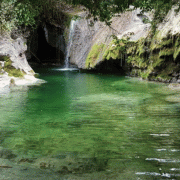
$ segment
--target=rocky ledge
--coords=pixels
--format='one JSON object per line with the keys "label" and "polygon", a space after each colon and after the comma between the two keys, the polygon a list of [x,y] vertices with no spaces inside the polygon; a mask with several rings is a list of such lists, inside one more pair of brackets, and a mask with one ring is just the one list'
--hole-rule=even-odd
{"label": "rocky ledge", "polygon": [[6,34],[2,37],[1,35],[0,40],[0,93],[5,93],[9,92],[10,88],[19,85],[28,85],[40,83],[44,83],[44,81],[36,78],[35,73],[28,63],[26,57],[27,47],[26,42],[27,44],[27,35],[23,34],[20,31],[16,36],[12,33],[10,34]]}

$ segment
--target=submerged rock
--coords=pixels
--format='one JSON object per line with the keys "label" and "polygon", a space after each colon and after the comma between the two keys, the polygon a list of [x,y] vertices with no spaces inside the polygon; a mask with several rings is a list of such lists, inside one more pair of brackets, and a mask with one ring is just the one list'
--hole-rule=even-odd
{"label": "submerged rock", "polygon": [[0,158],[7,159],[11,159],[16,157],[16,156],[11,150],[7,149],[0,149]]}
{"label": "submerged rock", "polygon": [[105,170],[108,161],[106,159],[88,158],[79,158],[72,156],[67,155],[66,158],[61,159],[57,158],[52,158],[46,157],[38,159],[35,161],[34,165],[42,169],[50,169],[61,174],[81,174],[95,172],[101,171]]}

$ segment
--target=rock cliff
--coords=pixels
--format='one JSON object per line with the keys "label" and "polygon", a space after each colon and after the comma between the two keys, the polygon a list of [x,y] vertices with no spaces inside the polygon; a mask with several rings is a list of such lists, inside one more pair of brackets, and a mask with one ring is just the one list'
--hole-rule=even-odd
{"label": "rock cliff", "polygon": [[89,22],[84,17],[76,23],[74,36],[73,37],[73,43],[70,55],[70,62],[83,69],[101,69],[107,70],[110,65],[118,67],[126,67],[126,71],[132,76],[139,76],[145,79],[167,82],[179,82],[180,75],[179,71],[180,71],[179,59],[180,45],[179,35],[180,31],[180,13],[176,12],[178,7],[174,6],[169,12],[162,23],[157,25],[157,29],[153,32],[151,26],[153,19],[153,12],[146,13],[142,13],[140,9],[132,10],[132,6],[127,12],[123,13],[118,16],[113,18],[112,21],[111,28],[100,22],[95,22],[94,26],[90,27],[90,19]]}
{"label": "rock cliff", "polygon": [[26,42],[27,44],[26,38],[20,35],[17,36],[19,37],[13,37],[13,38],[8,35],[7,35],[3,37],[1,35],[0,44],[0,57],[1,69],[1,73],[7,73],[11,76],[17,76],[15,77],[26,75],[24,74],[30,75],[34,75],[34,71],[32,69],[29,65],[26,58],[26,53],[27,47]]}
{"label": "rock cliff", "polygon": [[18,33],[17,34],[12,32],[11,35],[5,35],[0,37],[0,94],[9,92],[9,88],[13,87],[16,85],[27,85],[43,83],[45,82],[34,77],[35,73],[28,63],[26,56],[27,47],[26,42],[27,44],[27,37],[22,34]]}
{"label": "rock cliff", "polygon": [[143,23],[143,18],[152,18],[149,14],[143,15],[141,13],[140,9],[135,9],[137,10],[130,10],[120,15],[118,15],[112,19],[112,23],[110,27],[105,25],[105,23],[99,22],[94,22],[94,25],[91,26],[92,20],[88,20],[84,17],[80,17],[82,18],[76,22],[75,28],[75,32],[73,38],[73,43],[70,56],[70,61],[72,64],[76,64],[78,67],[83,69],[88,68],[86,64],[87,64],[86,59],[89,53],[93,48],[94,45],[99,46],[103,44],[103,48],[99,48],[101,49],[97,57],[92,60],[89,65],[90,68],[94,68],[99,62],[103,61],[103,54],[105,51],[109,46],[112,40],[113,40],[112,35],[116,35],[119,39],[125,36],[127,36],[131,34],[131,40],[136,41],[142,37],[146,37],[150,29],[150,23],[147,24]]}
{"label": "rock cliff", "polygon": [[[97,70],[106,72],[107,71],[119,72],[124,71],[132,76],[139,76],[145,79],[167,82],[180,82],[180,65],[179,61],[180,55],[180,12],[176,11],[178,7],[173,6],[161,24],[157,24],[156,30],[152,31],[153,13],[154,12],[142,13],[140,9],[134,9],[130,6],[129,10],[121,14],[115,16],[112,20],[111,26],[108,26],[103,23],[98,21],[94,22],[90,19],[87,19],[85,13],[80,13],[78,18],[75,22],[72,36],[67,59],[69,59],[70,63],[81,69]],[[33,75],[34,73],[32,69],[28,64],[25,53],[27,51],[26,38],[21,35],[15,36],[1,37],[0,42],[0,51],[1,73],[7,73],[11,76],[22,76],[25,74]],[[62,58],[53,57],[57,59],[61,59],[60,63],[61,65],[66,54],[65,44],[65,40],[68,33],[64,31],[64,38],[63,36],[63,32],[54,27],[45,25],[44,28],[44,41],[50,45],[46,48],[51,47],[58,51],[51,54],[59,54]],[[42,49],[39,54],[47,55],[41,45],[37,45],[37,48]],[[47,60],[51,62],[52,57]]]}

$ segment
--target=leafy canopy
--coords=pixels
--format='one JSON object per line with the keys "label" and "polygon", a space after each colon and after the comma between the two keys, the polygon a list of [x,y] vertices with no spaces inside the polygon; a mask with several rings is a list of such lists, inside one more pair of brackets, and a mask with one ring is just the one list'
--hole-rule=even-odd
{"label": "leafy canopy", "polygon": [[155,9],[155,10],[160,8],[164,11],[165,11],[169,10],[172,6],[173,3],[177,3],[175,1],[171,0],[65,0],[65,2],[70,4],[77,5],[81,5],[87,8],[92,15],[93,15],[95,20],[96,20],[98,17],[100,21],[104,21],[108,24],[109,24],[112,17],[117,13],[123,12],[125,10],[129,8],[129,5],[133,5],[136,8],[140,8],[145,11],[149,11],[150,10]]}
{"label": "leafy canopy", "polygon": [[[160,10],[165,12],[170,9],[173,3],[177,3],[176,0],[0,0],[0,31],[10,31],[18,26],[30,26],[32,27],[36,25],[38,17],[41,17],[43,13],[49,13],[54,10],[57,11],[57,4],[64,3],[72,5],[80,5],[85,7],[92,15],[96,21],[98,19],[101,21],[105,21],[108,25],[111,23],[111,19],[115,14],[123,11],[127,9],[130,5],[134,5],[135,7],[139,7],[143,10],[149,10],[153,9],[157,10],[156,13]],[[61,9],[58,10],[61,11]]]}

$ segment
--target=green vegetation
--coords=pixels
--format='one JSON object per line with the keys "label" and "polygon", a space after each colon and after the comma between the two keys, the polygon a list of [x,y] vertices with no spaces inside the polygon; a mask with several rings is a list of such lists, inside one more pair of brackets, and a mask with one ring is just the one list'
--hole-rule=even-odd
{"label": "green vegetation", "polygon": [[165,48],[161,50],[160,49],[159,56],[160,57],[173,55],[174,51],[174,48],[168,49],[169,48]]}
{"label": "green vegetation", "polygon": [[40,7],[36,5],[35,1],[31,1],[25,0],[21,1],[15,0],[2,0],[1,4],[0,5],[0,15],[1,13],[0,20],[0,31],[1,33],[5,32],[10,31],[17,28],[19,26],[35,26],[36,22],[35,18],[37,18],[39,14]]}
{"label": "green vegetation", "polygon": [[15,81],[12,77],[10,80],[10,84],[13,85],[15,84]]}
{"label": "green vegetation", "polygon": [[[67,3],[75,5],[81,5],[87,8],[92,15],[93,15],[94,19],[95,20],[99,19],[101,21],[105,21],[107,25],[110,25],[111,23],[111,18],[116,14],[124,11],[129,8],[129,5],[134,5],[136,9],[138,7],[139,7],[144,11],[146,11],[154,9],[155,11],[155,21],[153,21],[154,25],[154,31],[156,28],[157,23],[162,21],[164,17],[172,6],[173,4],[177,3],[176,1],[168,0],[122,0],[108,1],[100,0],[96,1],[88,0],[63,0]],[[144,21],[147,21],[145,18]]]}
{"label": "green vegetation", "polygon": [[[155,31],[157,23],[162,21],[164,17],[168,11],[172,6],[176,2],[171,0],[122,0],[108,1],[100,0],[96,1],[88,0],[40,0],[1,0],[0,9],[0,29],[1,33],[9,31],[18,27],[18,26],[31,27],[36,27],[40,19],[45,19],[50,22],[56,24],[62,24],[66,18],[64,12],[64,11],[69,10],[71,6],[75,7],[76,12],[83,8],[78,8],[78,6],[84,6],[94,18],[94,20],[98,20],[106,22],[107,26],[111,24],[111,18],[116,14],[120,12],[124,11],[129,8],[129,5],[134,5],[135,8],[140,7],[143,11],[155,9],[155,17],[152,25]],[[148,20],[144,19],[144,23]]]}
{"label": "green vegetation", "polygon": [[7,72],[9,76],[19,77],[23,77],[24,75],[24,74],[20,69],[16,69],[16,68],[12,66],[12,62],[10,58],[11,57],[5,56],[1,56],[0,59],[0,61],[4,61],[5,63],[4,62],[4,67],[1,68],[5,69],[3,70]]}
{"label": "green vegetation", "polygon": [[103,56],[103,60],[116,59],[120,59],[125,57],[124,54],[128,55],[126,61],[131,69],[132,69],[131,74],[133,76],[138,76],[144,79],[148,79],[161,81],[168,82],[172,79],[171,75],[175,72],[179,71],[180,68],[176,61],[179,56],[180,50],[179,46],[180,44],[179,39],[179,35],[172,36],[168,34],[165,38],[161,36],[160,32],[157,32],[151,40],[149,36],[146,38],[142,38],[137,41],[129,41],[129,38],[125,39],[119,39],[115,38],[106,49],[106,50]]}
{"label": "green vegetation", "polygon": [[96,65],[100,55],[102,52],[104,48],[104,44],[99,44],[101,45],[95,44],[94,44],[86,59],[86,66],[85,64],[86,68],[92,68],[96,66],[94,65]]}
{"label": "green vegetation", "polygon": [[[81,5],[89,12],[90,16],[97,20],[104,21],[107,25],[111,25],[111,18],[116,14],[124,11],[128,9],[130,5],[134,5],[135,8],[139,7],[142,11],[142,12],[154,9],[154,18],[151,22],[152,31],[148,38],[139,40],[136,42],[130,42],[129,39],[120,39],[114,38],[110,45],[106,47],[104,44],[95,44],[92,48],[86,60],[86,68],[93,68],[101,57],[101,55],[103,60],[116,59],[120,59],[125,58],[126,53],[128,57],[127,61],[130,66],[138,69],[138,75],[146,79],[151,77],[154,71],[161,72],[166,66],[166,64],[172,61],[177,61],[180,51],[179,47],[180,43],[179,37],[170,37],[169,35],[164,40],[156,29],[158,23],[162,22],[167,13],[171,8],[173,4],[177,4],[177,1],[167,0],[122,0],[108,1],[100,0],[96,1],[88,0],[44,0],[46,1],[38,0],[1,0],[0,9],[1,16],[0,19],[0,31],[1,33],[14,30],[20,26],[25,27],[36,27],[39,21],[44,19],[54,24],[58,24],[63,26],[65,30],[64,36],[66,40],[68,36],[68,29],[71,19],[75,19],[80,18],[71,11],[71,7],[75,8],[77,12],[82,9]],[[5,66],[6,71],[11,75],[22,76],[22,72],[19,70],[13,69],[10,61],[6,61]],[[143,19],[144,23],[149,23],[148,19]],[[179,7],[176,11],[180,9]]]}
{"label": "green vegetation", "polygon": [[[128,52],[128,56],[129,54],[127,61],[131,67],[138,69],[138,73],[134,74],[134,75],[142,77],[144,79],[148,79],[162,81],[169,82],[170,78],[171,80],[171,75],[174,71],[178,71],[179,67],[176,63],[174,63],[175,59],[179,53],[178,51],[178,54],[175,50],[175,45],[174,41],[170,38],[171,39],[160,39],[159,36],[155,35],[150,45],[146,46],[145,45],[142,40],[139,40],[139,42],[133,43],[134,47],[132,47],[132,43],[130,49]],[[143,50],[148,49],[145,51]],[[134,51],[131,50],[133,49]]]}
{"label": "green vegetation", "polygon": [[126,49],[126,46],[128,41],[125,39],[120,39],[120,40],[116,38],[113,39],[113,40],[108,47],[107,49],[106,47],[106,50],[103,56],[103,59],[108,59],[106,60],[113,59],[119,59],[123,57],[125,53]]}

